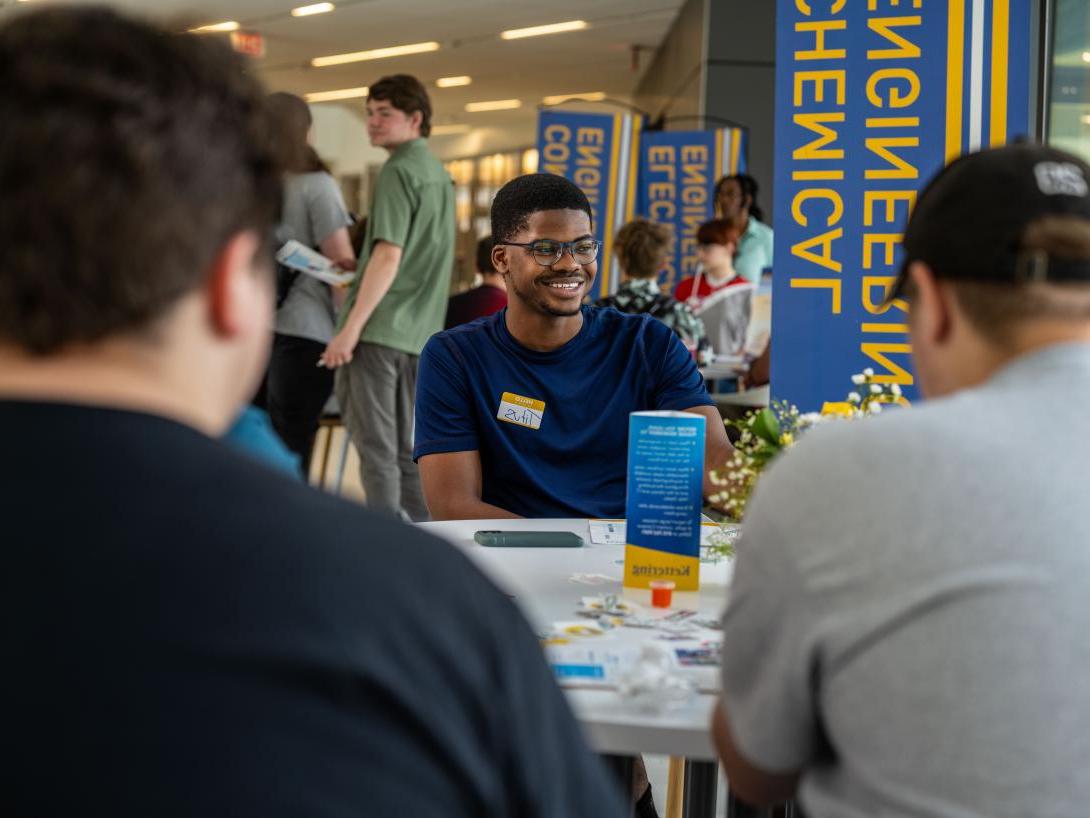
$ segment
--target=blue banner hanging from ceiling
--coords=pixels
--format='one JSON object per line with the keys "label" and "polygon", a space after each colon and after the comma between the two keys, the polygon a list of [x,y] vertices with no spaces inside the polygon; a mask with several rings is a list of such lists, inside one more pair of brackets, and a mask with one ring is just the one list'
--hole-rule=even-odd
{"label": "blue banner hanging from ceiling", "polygon": [[696,233],[701,224],[713,218],[715,213],[714,190],[717,180],[723,176],[746,172],[746,131],[740,127],[703,131],[663,131],[644,134],[641,147],[638,182],[637,212],[648,219],[671,227],[674,238],[660,282],[664,291],[671,292],[681,279],[695,274],[698,263]]}
{"label": "blue banner hanging from ceiling", "polygon": [[[772,395],[810,411],[849,392],[851,375],[870,366],[880,382],[900,384],[910,399],[915,396],[904,301],[884,305],[886,291],[899,270],[903,227],[920,188],[947,162],[968,151],[1002,144],[1031,132],[1029,107],[1031,0],[871,0],[867,3],[842,0],[777,0],[775,220]],[[950,241],[958,241],[958,225],[950,225]]]}
{"label": "blue banner hanging from ceiling", "polygon": [[538,169],[542,172],[560,175],[571,180],[585,192],[592,206],[595,235],[602,243],[597,276],[591,296],[592,300],[614,291],[620,277],[613,251],[613,242],[616,231],[634,216],[641,119],[639,115],[586,113],[558,110],[544,110],[539,113],[537,146],[539,153]]}

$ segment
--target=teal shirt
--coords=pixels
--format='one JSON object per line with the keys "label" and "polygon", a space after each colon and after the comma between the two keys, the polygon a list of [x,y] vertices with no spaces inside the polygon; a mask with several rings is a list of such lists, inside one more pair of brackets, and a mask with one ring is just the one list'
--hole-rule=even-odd
{"label": "teal shirt", "polygon": [[739,241],[734,262],[735,271],[753,284],[759,283],[762,271],[766,268],[771,268],[773,264],[773,232],[772,228],[750,216],[747,227]]}
{"label": "teal shirt", "polygon": [[[360,341],[388,347],[418,356],[429,337],[443,328],[453,266],[455,234],[454,193],[452,180],[437,158],[428,150],[426,140],[420,138],[398,146],[383,167],[377,180],[358,269],[363,274],[375,243],[383,240],[402,248],[402,256],[394,282],[364,327]],[[341,316],[342,327],[355,301],[362,275],[357,275]]]}

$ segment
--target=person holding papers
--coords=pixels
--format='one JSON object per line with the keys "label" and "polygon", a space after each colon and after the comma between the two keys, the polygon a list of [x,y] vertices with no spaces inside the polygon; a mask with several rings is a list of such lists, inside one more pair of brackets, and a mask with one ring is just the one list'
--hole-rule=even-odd
{"label": "person holding papers", "polygon": [[417,397],[414,457],[419,464],[427,506],[434,520],[509,517],[620,517],[624,516],[628,414],[639,410],[684,410],[707,417],[706,467],[720,466],[731,452],[724,428],[691,355],[671,328],[649,315],[630,315],[581,304],[595,280],[600,243],[594,238],[590,203],[574,183],[551,174],[532,174],[512,180],[499,191],[492,206],[493,262],[506,281],[509,306],[491,317],[432,336],[422,353]]}
{"label": "person holding papers", "polygon": [[[294,277],[282,303],[277,308],[275,332],[266,385],[266,407],[274,428],[290,450],[299,456],[304,477],[309,473],[310,459],[320,417],[333,388],[333,372],[315,365],[334,332],[335,289],[311,276],[300,273]],[[315,248],[343,269],[354,269],[355,261],[347,229],[351,222],[338,186],[309,143],[312,119],[307,103],[298,96],[284,92],[272,94],[268,100],[269,109],[288,150],[289,171],[285,178],[282,221],[277,236],[283,242],[293,239],[309,248]]]}

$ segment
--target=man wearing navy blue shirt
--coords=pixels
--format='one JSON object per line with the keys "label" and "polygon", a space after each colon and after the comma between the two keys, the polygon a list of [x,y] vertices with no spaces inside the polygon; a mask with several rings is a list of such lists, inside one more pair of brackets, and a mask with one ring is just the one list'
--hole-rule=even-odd
{"label": "man wearing navy blue shirt", "polygon": [[708,469],[724,464],[731,451],[720,417],[689,352],[670,329],[653,318],[581,305],[596,276],[599,244],[593,237],[591,209],[585,194],[569,180],[550,174],[532,174],[512,180],[499,191],[492,206],[493,262],[507,281],[508,307],[494,315],[432,336],[422,354],[419,373],[414,457],[419,464],[427,504],[434,519],[480,519],[510,517],[624,517],[628,414],[640,410],[683,410],[707,417],[705,464]]}

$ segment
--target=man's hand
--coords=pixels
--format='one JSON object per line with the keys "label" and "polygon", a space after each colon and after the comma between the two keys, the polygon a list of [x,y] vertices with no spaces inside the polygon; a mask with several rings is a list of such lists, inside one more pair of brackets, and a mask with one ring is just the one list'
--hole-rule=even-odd
{"label": "man's hand", "polygon": [[333,369],[349,363],[353,357],[355,348],[359,341],[359,334],[350,327],[344,327],[329,343],[319,359],[318,364],[328,368]]}

